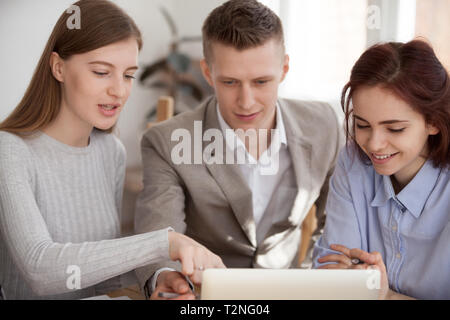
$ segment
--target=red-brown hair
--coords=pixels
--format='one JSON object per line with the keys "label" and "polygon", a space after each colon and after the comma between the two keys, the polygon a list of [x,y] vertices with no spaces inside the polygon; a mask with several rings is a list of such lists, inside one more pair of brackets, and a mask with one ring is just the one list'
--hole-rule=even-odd
{"label": "red-brown hair", "polygon": [[[80,8],[81,29],[68,29],[67,22],[71,15],[68,11],[63,12],[56,24],[42,54],[29,85],[24,95],[18,105],[13,111],[0,125],[0,130],[24,136],[43,128],[55,119],[59,112],[62,98],[60,84],[53,76],[49,63],[52,52],[57,52],[62,59],[67,59],[76,54],[81,54],[132,37],[136,39],[140,50],[142,46],[141,33],[132,19],[120,8],[112,2],[105,0],[81,0],[73,4]],[[101,131],[111,132],[113,128]]]}
{"label": "red-brown hair", "polygon": [[[351,99],[355,91],[362,86],[375,86],[379,85],[391,91],[406,102],[416,111],[424,116],[426,123],[433,125],[439,129],[439,134],[428,136],[429,157],[436,167],[448,167],[450,163],[449,145],[450,141],[450,81],[448,72],[439,61],[430,45],[420,40],[414,40],[407,43],[392,42],[374,45],[365,51],[353,66],[349,82],[343,88],[341,98],[341,105],[345,115],[345,129],[348,142],[355,141],[354,124],[351,118],[353,110],[350,106]],[[362,160],[367,163],[368,158],[358,145],[354,143]]]}

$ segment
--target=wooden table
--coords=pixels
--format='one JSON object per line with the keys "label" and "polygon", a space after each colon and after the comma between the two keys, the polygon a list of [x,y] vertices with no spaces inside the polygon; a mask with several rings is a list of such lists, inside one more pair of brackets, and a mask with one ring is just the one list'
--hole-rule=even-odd
{"label": "wooden table", "polygon": [[138,285],[134,285],[127,288],[119,289],[114,291],[107,294],[110,298],[115,298],[124,296],[128,297],[132,300],[146,300],[144,295],[142,294]]}

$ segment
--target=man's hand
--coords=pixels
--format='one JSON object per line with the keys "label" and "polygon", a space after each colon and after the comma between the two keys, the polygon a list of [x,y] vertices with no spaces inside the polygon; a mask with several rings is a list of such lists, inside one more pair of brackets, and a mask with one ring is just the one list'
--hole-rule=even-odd
{"label": "man's hand", "polygon": [[[185,278],[181,273],[174,271],[164,271],[159,274],[156,284],[156,287],[150,298],[152,300],[195,300],[195,295],[191,290],[188,283]],[[167,299],[169,298],[162,298],[158,296],[159,292],[177,293],[179,296],[175,298]]]}

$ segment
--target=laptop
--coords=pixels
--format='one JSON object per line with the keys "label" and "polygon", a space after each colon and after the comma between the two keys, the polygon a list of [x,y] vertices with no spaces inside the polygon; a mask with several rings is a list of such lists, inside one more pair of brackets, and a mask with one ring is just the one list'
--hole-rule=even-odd
{"label": "laptop", "polygon": [[362,300],[378,299],[380,284],[380,272],[376,270],[327,270],[309,269],[208,269],[203,272],[201,295],[201,300]]}

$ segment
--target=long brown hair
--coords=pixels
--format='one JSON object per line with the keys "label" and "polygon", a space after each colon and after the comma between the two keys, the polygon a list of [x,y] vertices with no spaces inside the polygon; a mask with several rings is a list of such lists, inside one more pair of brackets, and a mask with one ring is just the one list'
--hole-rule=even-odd
{"label": "long brown hair", "polygon": [[[347,141],[355,141],[354,134],[354,121],[351,125],[351,117],[353,110],[350,106],[350,102],[355,91],[362,86],[373,86],[380,85],[388,89],[405,101],[416,111],[424,116],[426,123],[433,125],[439,129],[439,133],[428,137],[429,156],[435,167],[450,167],[450,152],[449,148],[450,138],[450,78],[448,73],[436,56],[431,46],[422,40],[414,40],[407,43],[399,43],[393,42],[375,45],[365,51],[352,68],[350,80],[342,89],[341,105],[345,115],[345,125]],[[358,154],[365,163],[370,164],[369,160],[361,148],[354,143],[358,150]]]}
{"label": "long brown hair", "polygon": [[[79,29],[67,27],[67,21],[73,15],[66,11],[61,15],[52,32],[39,61],[29,85],[21,101],[8,117],[0,125],[0,130],[2,130],[21,135],[32,133],[44,127],[54,120],[60,111],[61,99],[61,90],[60,85],[51,72],[50,59],[52,52],[57,52],[62,59],[67,59],[72,55],[84,53],[132,37],[136,38],[140,50],[142,46],[142,40],[140,31],[134,22],[121,8],[106,0],[81,0],[73,4],[80,9],[80,20],[81,24]],[[106,132],[111,132],[113,128],[109,128]]]}

